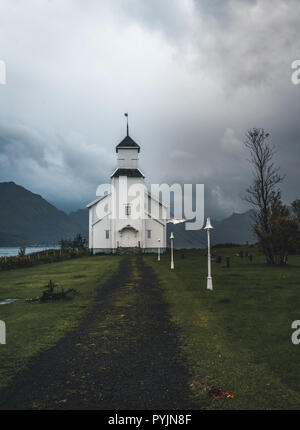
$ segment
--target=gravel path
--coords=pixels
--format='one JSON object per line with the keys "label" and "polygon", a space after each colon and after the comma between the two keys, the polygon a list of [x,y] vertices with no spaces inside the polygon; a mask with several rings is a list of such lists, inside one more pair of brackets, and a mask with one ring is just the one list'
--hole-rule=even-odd
{"label": "gravel path", "polygon": [[30,360],[29,369],[17,375],[8,388],[0,392],[0,409],[196,409],[197,407],[190,399],[187,371],[180,355],[176,330],[169,317],[167,305],[163,298],[155,275],[152,269],[145,265],[141,257],[126,257],[121,263],[119,271],[99,289],[93,305],[79,327],[70,332],[51,349]]}

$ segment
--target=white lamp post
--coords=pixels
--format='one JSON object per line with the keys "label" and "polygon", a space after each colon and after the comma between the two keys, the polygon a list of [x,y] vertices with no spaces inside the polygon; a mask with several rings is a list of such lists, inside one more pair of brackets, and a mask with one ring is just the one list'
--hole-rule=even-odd
{"label": "white lamp post", "polygon": [[207,218],[207,221],[205,229],[206,230],[207,230],[208,249],[208,270],[207,285],[207,289],[212,290],[213,290],[213,286],[211,274],[211,264],[210,245],[210,230],[214,229],[213,228],[211,224],[210,218],[211,217]]}
{"label": "white lamp post", "polygon": [[160,238],[158,238],[158,261],[160,261]]}
{"label": "white lamp post", "polygon": [[174,269],[174,262],[173,249],[174,235],[172,231],[170,236],[171,244],[171,269]]}

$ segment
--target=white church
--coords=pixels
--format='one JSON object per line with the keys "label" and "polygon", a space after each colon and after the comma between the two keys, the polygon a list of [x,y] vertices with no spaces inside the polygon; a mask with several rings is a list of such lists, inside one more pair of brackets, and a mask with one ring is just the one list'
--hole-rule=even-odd
{"label": "white church", "polygon": [[128,122],[127,123],[127,136],[116,146],[117,160],[117,167],[111,176],[110,189],[94,201],[87,205],[89,212],[89,247],[93,253],[113,253],[131,250],[135,252],[157,252],[158,247],[162,253],[166,248],[166,228],[167,206],[148,192],[145,185],[145,177],[138,166],[140,147],[129,135]]}

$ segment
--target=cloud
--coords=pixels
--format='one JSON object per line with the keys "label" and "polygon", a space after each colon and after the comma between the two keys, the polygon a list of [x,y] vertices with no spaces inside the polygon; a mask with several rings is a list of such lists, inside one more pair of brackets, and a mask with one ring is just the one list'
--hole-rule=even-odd
{"label": "cloud", "polygon": [[184,161],[193,159],[193,155],[189,153],[184,151],[185,150],[176,149],[170,154],[170,158],[174,160],[176,160],[180,162],[184,162]]}
{"label": "cloud", "polygon": [[231,128],[227,128],[225,131],[223,136],[221,140],[222,146],[225,150],[236,154],[237,153],[241,152],[242,145],[239,139],[235,136],[235,131]]}
{"label": "cloud", "polygon": [[284,198],[288,201],[298,196],[299,129],[298,125],[300,88],[291,84],[291,62],[299,57],[300,45],[298,22],[300,3],[296,0],[221,0],[114,0],[86,0],[28,0],[24,3],[2,0],[0,22],[0,59],[6,62],[7,84],[0,86],[0,181],[13,180],[42,195],[61,208],[68,210],[84,205],[94,197],[97,186],[108,179],[116,164],[115,145],[123,138],[125,131],[124,112],[129,111],[130,134],[141,145],[140,164],[149,182],[205,183],[206,205],[212,216],[217,213],[220,217],[246,208],[241,198],[251,178],[251,171],[243,144],[245,133],[250,127],[263,127],[271,132],[271,138],[277,148],[276,161],[288,175],[283,186]]}
{"label": "cloud", "polygon": [[[0,167],[1,175],[7,180],[13,180],[40,194],[47,194],[48,198],[54,202],[60,202],[75,208],[80,205],[88,198],[93,199],[96,188],[92,189],[91,184],[100,180],[104,182],[110,172],[110,166],[112,162],[112,156],[99,146],[86,142],[82,136],[73,134],[64,137],[57,135],[44,134],[34,129],[30,129],[22,124],[13,123],[8,125],[0,125]],[[102,171],[98,169],[99,164],[98,160],[102,160]]]}

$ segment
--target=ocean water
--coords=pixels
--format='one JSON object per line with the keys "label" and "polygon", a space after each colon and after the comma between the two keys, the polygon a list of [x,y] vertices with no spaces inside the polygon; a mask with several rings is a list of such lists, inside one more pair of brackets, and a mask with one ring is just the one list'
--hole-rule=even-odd
{"label": "ocean water", "polygon": [[[0,257],[4,257],[17,256],[19,252],[19,247],[0,247]],[[41,247],[37,246],[35,247],[30,247],[26,248],[26,254],[28,254],[45,250],[50,249],[56,249],[60,248],[57,246]]]}

